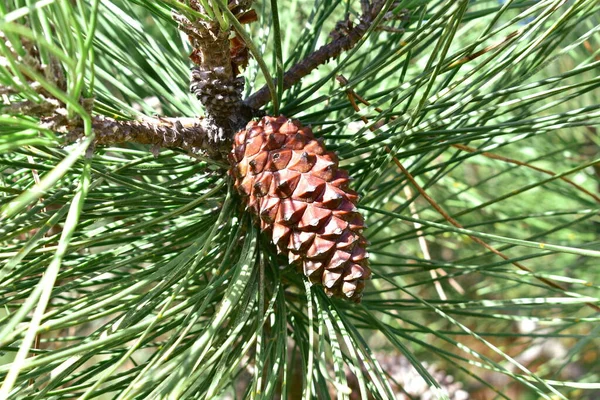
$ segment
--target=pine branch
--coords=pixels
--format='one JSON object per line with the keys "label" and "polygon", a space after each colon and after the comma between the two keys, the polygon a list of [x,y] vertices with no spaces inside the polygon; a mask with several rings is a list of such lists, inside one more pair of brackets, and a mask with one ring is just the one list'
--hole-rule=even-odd
{"label": "pine branch", "polygon": [[[321,65],[325,64],[331,59],[338,57],[343,51],[347,51],[353,48],[364,36],[384,6],[385,1],[380,0],[371,2],[363,1],[361,4],[363,12],[356,26],[352,26],[351,21],[339,21],[334,30],[330,35],[333,39],[333,41],[323,46],[309,55],[304,59],[293,66],[284,74],[283,83],[283,89],[286,90],[299,82],[306,76]],[[263,106],[271,100],[271,96],[266,84],[260,89],[245,100],[245,104],[252,108],[257,109]]]}
{"label": "pine branch", "polygon": [[[106,145],[122,143],[151,144],[153,152],[162,147],[167,148],[180,148],[191,153],[206,152],[212,159],[219,159],[221,154],[218,145],[211,139],[210,134],[214,127],[209,125],[205,119],[193,118],[151,118],[135,121],[120,121],[103,116],[94,116],[92,124],[96,137],[95,144]],[[83,133],[83,129],[79,127],[70,131],[66,137],[72,140],[81,137]]]}
{"label": "pine branch", "polygon": [[[223,135],[219,128],[205,119],[199,118],[145,118],[141,120],[118,120],[100,115],[92,116],[92,126],[96,136],[94,145],[110,145],[122,143],[135,143],[152,145],[152,150],[157,152],[159,148],[179,148],[194,154],[203,152],[213,159],[218,160],[229,151],[229,147],[220,148],[218,144],[223,142],[217,138]],[[84,135],[83,126],[80,119],[70,120],[65,107],[57,99],[45,98],[43,102],[24,101],[7,104],[1,108],[2,112],[11,115],[25,115],[39,118],[42,127],[65,135],[66,139],[70,141],[75,141]],[[84,99],[83,104],[86,109],[91,109],[93,99]]]}
{"label": "pine branch", "polygon": [[[232,53],[230,38],[231,27],[220,14],[218,10],[205,10],[200,1],[190,1],[190,7],[197,11],[215,15],[210,21],[190,17],[174,12],[172,17],[177,21],[180,30],[186,33],[193,48],[190,58],[196,66],[192,70],[191,76],[190,91],[195,94],[205,108],[207,119],[213,120],[225,130],[228,139],[249,120],[253,117],[252,113],[242,102],[242,93],[244,86],[244,78],[238,76],[239,70],[232,58],[237,55]],[[233,0],[228,3],[228,7],[236,12],[236,18],[241,18],[248,13],[253,1],[249,0]]]}
{"label": "pine branch", "polygon": [[[231,27],[217,16],[209,21],[184,15],[174,12],[173,17],[178,23],[180,29],[186,33],[194,49],[189,58],[197,65],[192,69],[190,89],[207,109],[205,118],[146,118],[136,121],[117,120],[99,115],[93,116],[92,125],[96,135],[95,145],[109,145],[129,142],[152,145],[152,150],[157,152],[160,147],[182,149],[192,153],[204,152],[213,160],[221,160],[230,150],[230,141],[234,133],[242,127],[253,117],[264,115],[256,110],[270,100],[270,94],[266,85],[242,103],[243,77],[236,76],[248,56],[240,48],[240,39],[229,41]],[[362,2],[363,14],[358,25],[354,27],[347,21],[339,22],[332,34],[334,40],[311,54],[287,71],[284,76],[284,89],[289,88],[319,66],[354,46],[364,35],[386,1]],[[19,114],[38,117],[42,126],[65,135],[68,140],[76,140],[84,135],[81,121],[69,120],[64,105],[49,94],[41,91],[42,102],[26,101],[4,104],[3,112],[12,115]],[[255,14],[250,10],[253,0],[233,0],[228,3],[229,8],[242,23],[255,21]],[[40,64],[38,55],[33,50],[27,61],[57,84],[64,82],[61,68],[53,65],[48,66]],[[198,1],[191,1],[190,8],[202,13],[215,13],[215,10],[205,10]],[[91,113],[94,99],[81,99],[85,109]],[[0,87],[0,93],[13,93],[16,88]],[[32,86],[36,82],[26,82]]]}

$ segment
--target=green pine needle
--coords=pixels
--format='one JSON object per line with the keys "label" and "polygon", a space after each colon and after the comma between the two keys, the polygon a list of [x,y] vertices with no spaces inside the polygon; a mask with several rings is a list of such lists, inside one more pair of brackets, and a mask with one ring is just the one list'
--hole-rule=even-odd
{"label": "green pine needle", "polygon": [[[600,116],[600,4],[594,0],[385,1],[385,9],[360,42],[283,92],[283,72],[326,43],[340,18],[357,23],[362,1],[255,2],[258,21],[241,27],[223,0],[204,0],[205,14],[194,10],[187,1],[112,0],[56,1],[8,0],[0,4],[0,399],[291,398],[423,398],[425,391],[437,398],[455,398],[448,388],[487,398],[591,399],[600,389],[597,367],[600,304],[598,156]],[[94,138],[92,115],[127,119],[158,114],[174,117],[203,115],[200,105],[188,89],[190,45],[171,18],[172,8],[189,17],[236,27],[254,56],[244,74],[248,94],[267,84],[273,100],[264,110],[300,119],[335,150],[361,196],[360,208],[366,219],[373,274],[360,305],[326,297],[320,287],[308,284],[275,249],[242,206],[224,169],[173,150],[164,150],[156,157],[143,145],[129,144],[86,150]],[[53,96],[65,105],[67,117],[84,125],[85,138],[71,145],[36,117],[13,111],[22,102],[42,103],[42,96]],[[423,190],[459,227],[440,214],[397,166],[404,166]],[[33,48],[43,66],[26,58]],[[504,258],[478,243],[477,238],[503,254]],[[335,79],[339,74],[347,78],[344,87]],[[93,96],[93,111],[83,106]]]}

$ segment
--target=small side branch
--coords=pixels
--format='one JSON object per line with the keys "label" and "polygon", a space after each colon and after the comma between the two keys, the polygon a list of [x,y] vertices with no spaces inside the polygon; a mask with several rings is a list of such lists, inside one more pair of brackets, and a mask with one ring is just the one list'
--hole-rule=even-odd
{"label": "small side branch", "polygon": [[[288,89],[294,85],[321,65],[326,64],[329,60],[338,56],[344,51],[352,49],[363,37],[375,19],[382,9],[385,1],[375,1],[371,3],[365,1],[361,3],[363,9],[363,13],[357,25],[353,26],[347,21],[339,22],[332,33],[333,41],[323,46],[292,67],[284,74],[283,83],[284,90]],[[245,100],[245,104],[254,109],[258,109],[263,106],[271,100],[270,93],[266,85]]]}

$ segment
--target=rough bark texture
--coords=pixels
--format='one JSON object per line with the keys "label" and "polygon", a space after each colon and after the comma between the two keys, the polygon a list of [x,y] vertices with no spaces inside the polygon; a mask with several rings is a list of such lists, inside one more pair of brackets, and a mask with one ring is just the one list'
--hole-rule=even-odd
{"label": "rough bark texture", "polygon": [[[223,160],[230,151],[230,143],[212,140],[219,135],[219,127],[206,119],[198,118],[147,118],[140,120],[118,120],[100,115],[92,116],[92,128],[96,136],[94,145],[112,145],[122,143],[135,143],[152,145],[153,152],[161,147],[168,148],[179,148],[192,153],[203,153],[216,160]],[[81,138],[84,134],[82,121],[78,118],[70,121],[66,108],[56,99],[43,98],[42,102],[23,101],[6,104],[0,104],[0,110],[4,113],[11,115],[26,115],[39,118],[41,127],[63,134],[70,142]],[[93,99],[83,99],[82,104],[85,109],[91,110]]]}
{"label": "rough bark texture", "polygon": [[[178,23],[181,30],[187,33],[190,42],[193,48],[190,58],[196,66],[192,70],[190,84],[190,91],[195,94],[205,108],[207,120],[213,122],[220,129],[212,131],[215,135],[210,139],[217,143],[231,140],[235,132],[243,127],[247,121],[253,117],[252,110],[242,102],[242,94],[244,86],[244,78],[236,76],[239,72],[237,61],[232,61],[232,48],[230,40],[230,29],[223,30],[217,21],[191,20],[182,15],[174,13],[173,17]],[[229,9],[236,15],[245,15],[253,2],[249,0],[233,0],[228,3]],[[200,12],[205,12],[198,1],[190,1],[190,6]],[[234,56],[239,58],[239,53]]]}
{"label": "rough bark texture", "polygon": [[[133,142],[162,147],[178,147],[190,151],[204,151],[210,157],[221,159],[229,152],[233,135],[255,117],[262,117],[265,113],[256,110],[270,100],[267,87],[261,89],[244,102],[241,99],[244,84],[243,79],[237,75],[247,60],[247,50],[238,37],[229,40],[230,30],[224,31],[215,21],[191,20],[175,12],[173,17],[179,24],[180,29],[187,33],[193,48],[190,58],[196,65],[192,70],[190,88],[205,107],[206,113],[205,118],[158,118],[139,121],[119,121],[103,116],[93,116],[93,127],[96,131],[96,144],[114,144],[126,142]],[[358,25],[353,27],[347,21],[339,24],[332,35],[332,42],[324,46],[291,68],[284,76],[284,87],[288,88],[299,81],[313,70],[330,59],[351,48],[363,37],[373,19],[381,9],[383,0],[371,2],[363,1],[363,14]],[[64,105],[40,88],[36,88],[36,81],[24,82],[35,90],[43,97],[41,102],[26,101],[2,105],[3,112],[10,114],[25,114],[39,117],[43,126],[65,134],[72,140],[83,135],[80,121],[67,121]],[[59,87],[65,87],[66,81],[61,66],[56,61],[47,66],[41,64],[35,47],[24,41],[23,46],[28,49],[28,55],[22,61],[46,76]],[[242,23],[253,22],[257,15],[250,9],[253,0],[230,0],[229,9]],[[19,93],[18,88],[0,87],[0,94]],[[197,0],[191,0],[188,5],[200,12],[204,11]],[[82,99],[85,108],[91,112],[93,108],[93,99]],[[4,39],[0,32],[0,40]]]}
{"label": "rough bark texture", "polygon": [[[196,118],[180,118],[172,119],[168,118],[150,119],[139,121],[119,121],[102,116],[93,117],[92,127],[96,135],[95,143],[99,145],[125,143],[136,143],[152,145],[157,150],[162,147],[167,148],[180,148],[192,153],[204,152],[212,158],[221,159],[221,154],[226,149],[220,149],[217,143],[213,142],[209,133],[214,127],[208,126],[205,120]],[[72,140],[79,138],[84,134],[81,126],[70,130],[67,137]]]}

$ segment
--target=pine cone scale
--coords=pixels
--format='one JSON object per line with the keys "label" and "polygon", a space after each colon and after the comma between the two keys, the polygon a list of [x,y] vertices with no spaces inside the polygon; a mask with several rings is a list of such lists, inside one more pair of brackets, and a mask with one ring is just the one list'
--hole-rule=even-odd
{"label": "pine cone scale", "polygon": [[232,166],[231,174],[235,179],[235,186],[246,202],[247,207],[258,216],[262,230],[270,235],[279,253],[287,253],[290,264],[297,265],[312,283],[322,285],[329,296],[344,297],[356,302],[360,302],[365,281],[371,274],[368,264],[367,242],[362,235],[364,221],[357,208],[358,195],[347,187],[350,180],[347,172],[338,168],[339,160],[334,153],[326,151],[321,139],[316,139],[309,128],[284,117],[265,117],[259,121],[251,121],[246,128],[235,135],[233,148],[229,157]]}

